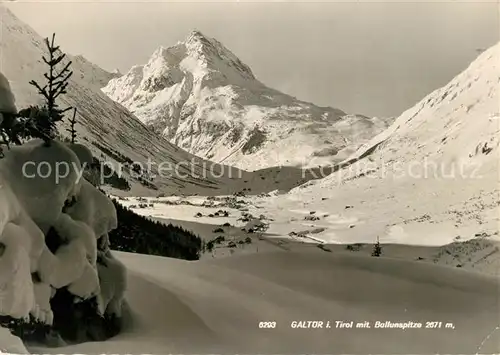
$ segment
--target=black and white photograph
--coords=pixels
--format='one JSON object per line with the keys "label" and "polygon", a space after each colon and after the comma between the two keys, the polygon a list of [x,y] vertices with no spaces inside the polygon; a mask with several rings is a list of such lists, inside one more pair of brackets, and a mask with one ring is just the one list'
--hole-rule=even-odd
{"label": "black and white photograph", "polygon": [[500,6],[497,0],[390,0],[256,1],[240,0],[0,0],[0,354],[227,354],[500,354]]}

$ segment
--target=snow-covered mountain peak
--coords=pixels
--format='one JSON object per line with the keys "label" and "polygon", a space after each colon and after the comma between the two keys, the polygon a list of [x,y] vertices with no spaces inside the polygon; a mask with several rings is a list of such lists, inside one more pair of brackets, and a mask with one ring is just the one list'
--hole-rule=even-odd
{"label": "snow-covered mountain peak", "polygon": [[[182,83],[186,75],[189,82],[212,82],[211,86],[223,86],[235,84],[256,79],[249,67],[238,59],[233,53],[216,40],[203,35],[200,31],[195,30],[190,33],[185,40],[169,47],[161,46],[155,50],[145,65],[135,66],[124,76],[118,81],[132,85],[133,90],[139,90],[150,95],[175,86]],[[131,99],[142,101],[137,95],[133,98],[129,95],[131,91],[127,90],[125,94],[120,94],[119,100],[124,101]]]}
{"label": "snow-covered mountain peak", "polygon": [[233,53],[220,42],[213,38],[206,36],[196,29],[189,34],[187,38],[183,43],[186,47],[188,55],[198,59],[209,69],[222,72],[233,71],[241,75],[245,79],[255,80],[256,79],[249,66],[244,63]]}
{"label": "snow-covered mountain peak", "polygon": [[216,46],[215,43],[215,39],[209,37],[204,35],[203,33],[198,30],[192,30],[183,42],[178,42],[184,44],[189,47],[200,52],[207,50],[208,48],[212,48]]}
{"label": "snow-covered mountain peak", "polygon": [[[181,177],[174,174],[167,176],[159,174],[154,178],[145,174],[138,178],[133,177],[124,170],[123,175],[132,187],[131,193],[148,195],[163,192],[167,193],[196,190],[212,192],[236,183],[228,177],[221,178],[221,183],[207,174],[203,175],[205,168],[193,156],[158,136],[121,105],[116,104],[102,93],[100,88],[106,84],[112,74],[100,68],[83,57],[68,55],[62,64],[72,60],[71,68],[74,73],[70,80],[67,94],[60,98],[61,107],[77,107],[77,139],[91,150],[95,158],[112,163],[116,170],[132,162],[143,163],[149,161],[171,163],[173,167],[180,162],[194,162],[190,166],[189,172]],[[0,42],[0,52],[2,56],[1,71],[8,80],[18,109],[23,109],[30,105],[43,104],[35,88],[29,84],[31,79],[41,83],[45,80],[42,74],[48,69],[40,58],[48,54],[43,38],[30,27],[13,15],[11,11],[0,5],[0,28],[2,32],[2,38]],[[112,80],[119,80],[131,91],[122,93],[124,98],[132,98],[142,81],[144,66],[135,66],[124,76]],[[69,125],[67,119],[58,127],[64,136]],[[190,172],[198,171],[195,176]]]}
{"label": "snow-covered mountain peak", "polygon": [[194,29],[188,34],[187,39],[187,41],[197,41],[206,42],[206,41],[210,42],[210,38],[206,36],[200,31],[196,29]]}
{"label": "snow-covered mountain peak", "polygon": [[185,40],[170,47],[158,47],[145,65],[135,66],[124,76],[111,80],[103,90],[109,97],[123,105],[175,144],[201,157],[250,170],[282,165],[304,166],[310,163],[316,165],[342,160],[355,149],[386,127],[385,123],[380,124],[367,117],[352,115],[343,120],[344,112],[335,108],[318,106],[295,98],[268,87],[256,79],[249,66],[245,64],[232,52],[217,40],[195,30],[190,33]]}
{"label": "snow-covered mountain peak", "polygon": [[250,80],[256,80],[250,68],[220,42],[201,33],[200,31],[194,30],[187,36],[185,40],[169,47],[161,46],[154,51],[144,68],[145,85],[141,88],[146,91],[159,91],[178,83],[181,78],[180,72],[188,73],[193,79],[201,81],[215,81],[219,85],[236,84]]}

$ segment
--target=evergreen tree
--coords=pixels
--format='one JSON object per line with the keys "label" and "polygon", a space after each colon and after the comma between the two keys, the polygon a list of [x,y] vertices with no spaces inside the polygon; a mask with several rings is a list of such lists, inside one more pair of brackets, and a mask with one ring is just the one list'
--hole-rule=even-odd
{"label": "evergreen tree", "polygon": [[76,121],[77,108],[74,108],[73,115],[69,122],[70,122],[70,128],[66,129],[70,134],[71,136],[71,143],[76,143],[76,132],[77,134],[75,127],[77,122]]}
{"label": "evergreen tree", "polygon": [[373,250],[371,256],[378,257],[380,257],[382,253],[382,248],[379,241],[379,237],[377,237],[377,243],[374,245]]}
{"label": "evergreen tree", "polygon": [[48,72],[44,74],[47,83],[43,87],[33,79],[30,84],[34,86],[45,99],[45,106],[41,109],[37,109],[31,106],[29,116],[32,116],[34,120],[34,129],[32,133],[32,137],[42,138],[46,144],[50,144],[50,141],[54,138],[56,129],[56,123],[62,120],[65,112],[71,109],[71,106],[64,109],[59,108],[56,99],[61,95],[67,93],[68,82],[73,73],[69,68],[72,62],[70,61],[60,70],[56,69],[66,56],[55,43],[55,34],[53,34],[51,43],[47,37],[45,41],[49,54],[48,58],[44,56],[42,58],[48,67]]}
{"label": "evergreen tree", "polygon": [[203,250],[203,244],[201,238],[194,234],[180,227],[171,224],[167,225],[139,215],[121,205],[113,199],[117,214],[118,223],[118,227],[109,233],[109,241],[114,250],[184,259],[189,260],[198,260]]}

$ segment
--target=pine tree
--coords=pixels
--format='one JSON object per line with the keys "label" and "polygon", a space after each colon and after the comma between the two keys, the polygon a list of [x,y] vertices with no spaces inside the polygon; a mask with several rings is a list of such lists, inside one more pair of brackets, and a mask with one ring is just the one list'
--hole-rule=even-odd
{"label": "pine tree", "polygon": [[77,122],[76,117],[77,112],[77,108],[74,108],[73,115],[69,122],[70,122],[70,128],[66,129],[71,135],[71,143],[76,143],[76,132],[77,134],[75,127]]}
{"label": "pine tree", "polygon": [[373,250],[371,256],[378,257],[380,257],[382,253],[382,248],[379,241],[379,237],[377,237],[377,243],[374,245]]}
{"label": "pine tree", "polygon": [[35,137],[42,138],[48,146],[55,135],[56,127],[56,123],[62,120],[65,112],[71,109],[71,106],[64,109],[59,108],[56,99],[61,95],[67,93],[68,82],[73,73],[69,68],[72,63],[70,60],[60,71],[56,68],[63,60],[66,56],[55,43],[55,34],[53,34],[51,43],[47,37],[45,41],[49,54],[47,59],[44,55],[42,58],[49,68],[47,73],[44,76],[47,82],[43,87],[33,79],[30,84],[37,88],[38,92],[45,98],[45,105],[41,110],[40,108],[34,118],[34,124],[35,128],[32,134]]}

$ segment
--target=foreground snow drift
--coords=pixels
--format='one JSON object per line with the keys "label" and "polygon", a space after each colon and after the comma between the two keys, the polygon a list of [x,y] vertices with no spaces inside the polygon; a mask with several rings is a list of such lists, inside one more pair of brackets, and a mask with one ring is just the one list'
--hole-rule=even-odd
{"label": "foreground snow drift", "polygon": [[[192,263],[178,260],[117,252],[118,258],[130,269],[127,297],[135,319],[134,326],[115,338],[103,343],[91,343],[54,350],[54,353],[193,353],[454,353],[499,352],[498,333],[493,332],[498,324],[498,280],[449,268],[379,258],[361,257],[309,252],[276,252]],[[334,328],[335,320],[361,322],[421,322],[424,328],[427,322],[442,322],[441,328],[414,329]],[[291,327],[292,321],[331,321],[332,328],[307,329]],[[276,322],[276,326],[270,329],[259,328],[260,322]],[[52,350],[36,348],[31,350],[44,353]]]}
{"label": "foreground snow drift", "polygon": [[4,328],[0,327],[0,353],[15,354],[30,354],[20,339],[12,335],[9,330]]}

